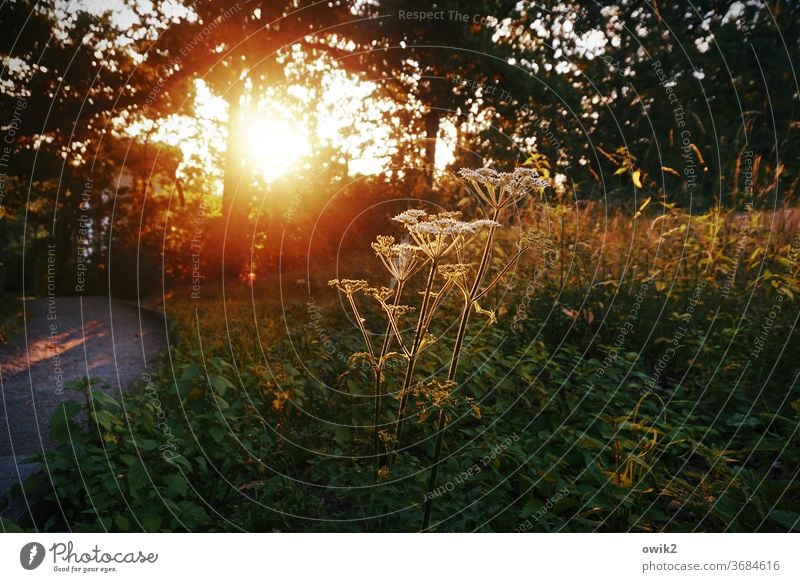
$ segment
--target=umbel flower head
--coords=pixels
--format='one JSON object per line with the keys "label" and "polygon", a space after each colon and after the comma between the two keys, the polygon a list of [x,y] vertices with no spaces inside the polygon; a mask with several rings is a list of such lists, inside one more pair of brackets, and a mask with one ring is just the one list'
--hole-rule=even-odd
{"label": "umbel flower head", "polygon": [[420,250],[417,246],[405,243],[395,244],[395,239],[391,236],[378,236],[376,242],[373,242],[371,246],[394,279],[401,283],[406,281],[417,272],[423,263],[420,256]]}
{"label": "umbel flower head", "polygon": [[501,226],[497,221],[483,219],[468,221],[460,220],[460,212],[444,212],[434,215],[428,215],[425,211],[417,209],[410,209],[394,217],[394,220],[404,224],[411,237],[419,250],[430,259],[435,260],[443,259],[456,251],[460,250],[470,237],[478,233],[482,229]]}
{"label": "umbel flower head", "polygon": [[372,297],[381,303],[385,302],[395,294],[395,290],[384,286],[377,288],[373,287],[369,287],[364,290],[365,294]]}
{"label": "umbel flower head", "polygon": [[471,264],[461,263],[457,263],[453,264],[443,264],[438,267],[438,271],[445,279],[450,281],[463,293],[466,298],[469,294],[469,288],[468,275],[471,268]]}
{"label": "umbel flower head", "polygon": [[490,168],[480,168],[476,169],[462,168],[459,172],[460,177],[471,185],[473,191],[490,207],[494,209],[500,209],[510,205],[539,189],[545,188],[550,184],[534,170],[529,168],[516,168],[511,172],[499,172]]}
{"label": "umbel flower head", "polygon": [[342,279],[333,279],[328,282],[329,286],[335,287],[343,294],[350,296],[368,288],[368,283],[364,280]]}

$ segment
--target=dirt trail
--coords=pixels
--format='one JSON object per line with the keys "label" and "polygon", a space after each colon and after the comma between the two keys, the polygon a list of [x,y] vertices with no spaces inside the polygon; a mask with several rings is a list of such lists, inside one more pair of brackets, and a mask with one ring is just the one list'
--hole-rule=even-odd
{"label": "dirt trail", "polygon": [[49,447],[48,424],[55,408],[66,400],[80,397],[73,391],[63,388],[63,383],[89,376],[104,381],[97,386],[118,398],[133,380],[140,379],[144,372],[153,370],[156,358],[166,345],[164,321],[156,314],[123,301],[101,297],[69,297],[52,300],[44,299],[26,302],[27,320],[7,344],[0,346],[0,380],[2,387],[0,398],[0,501],[12,487],[36,470],[38,466],[20,463],[26,458]]}

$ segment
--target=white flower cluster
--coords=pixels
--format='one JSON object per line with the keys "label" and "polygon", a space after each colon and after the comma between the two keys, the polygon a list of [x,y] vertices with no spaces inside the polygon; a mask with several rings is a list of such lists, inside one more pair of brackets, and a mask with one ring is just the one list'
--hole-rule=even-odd
{"label": "white flower cluster", "polygon": [[484,228],[492,226],[499,227],[500,223],[490,220],[479,220],[468,222],[447,218],[442,219],[434,219],[427,221],[417,223],[409,226],[409,230],[419,233],[428,234],[437,236],[442,235],[456,236],[473,234]]}
{"label": "white flower cluster", "polygon": [[493,208],[502,208],[520,199],[538,189],[545,188],[549,185],[548,181],[538,175],[538,171],[528,168],[516,168],[511,172],[499,172],[491,168],[480,168],[476,169],[462,168],[459,172],[459,176],[471,184],[477,195]]}
{"label": "white flower cluster", "polygon": [[494,220],[483,219],[468,221],[460,220],[460,212],[444,212],[434,215],[428,215],[425,211],[417,209],[410,209],[396,216],[394,220],[403,223],[417,247],[428,257],[434,259],[440,259],[461,248],[465,244],[467,237],[474,235],[484,228],[496,228],[502,225]]}
{"label": "white flower cluster", "polygon": [[474,234],[480,230],[485,228],[502,226],[498,222],[486,219],[473,220],[468,222],[459,219],[461,213],[455,212],[443,212],[430,217],[424,210],[410,209],[396,216],[394,220],[405,224],[409,231],[421,234],[427,234],[437,236],[445,235],[454,236]]}
{"label": "white flower cluster", "polygon": [[413,224],[418,222],[420,218],[426,217],[427,213],[423,210],[417,209],[409,209],[394,217],[394,221],[400,222],[404,224]]}

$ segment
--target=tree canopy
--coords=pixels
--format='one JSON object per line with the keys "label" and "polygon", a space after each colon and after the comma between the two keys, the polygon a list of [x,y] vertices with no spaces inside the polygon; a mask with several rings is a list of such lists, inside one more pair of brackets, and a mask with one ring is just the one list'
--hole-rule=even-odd
{"label": "tree canopy", "polygon": [[[92,5],[48,6],[25,0],[3,6],[2,75],[0,87],[5,148],[1,228],[6,272],[21,272],[21,247],[35,249],[52,237],[65,242],[64,274],[78,249],[90,253],[97,285],[105,286],[108,249],[135,254],[144,229],[186,239],[188,215],[204,202],[221,223],[208,228],[207,241],[232,254],[225,273],[232,277],[248,271],[257,233],[250,227],[266,192],[284,191],[284,199],[305,188],[332,193],[360,175],[359,183],[385,184],[388,197],[402,192],[418,195],[447,183],[448,170],[462,166],[534,164],[554,180],[556,195],[570,199],[595,198],[634,207],[647,195],[688,207],[775,205],[793,199],[798,180],[798,84],[792,65],[797,60],[800,7],[792,3],[647,2],[581,3],[364,1],[190,2],[147,3],[125,0],[103,9]],[[254,111],[274,107],[277,117],[293,115],[307,137],[293,177],[266,182],[249,158],[243,134],[255,128]],[[265,125],[267,131],[295,132],[294,124]],[[90,221],[88,241],[75,226],[78,220]],[[164,249],[152,248],[148,259],[158,264]],[[272,216],[286,214],[272,195]],[[324,201],[302,196],[301,209]],[[224,231],[235,232],[238,243],[224,242]],[[264,135],[264,141],[281,142],[287,135]],[[211,98],[217,103],[213,114],[203,117]],[[370,155],[383,162],[356,163]],[[174,264],[176,277],[186,269]]]}

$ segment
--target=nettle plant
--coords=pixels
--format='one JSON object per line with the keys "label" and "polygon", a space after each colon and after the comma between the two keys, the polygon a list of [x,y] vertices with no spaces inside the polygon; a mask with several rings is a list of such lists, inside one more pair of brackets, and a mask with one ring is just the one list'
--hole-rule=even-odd
{"label": "nettle plant", "polygon": [[[436,416],[436,437],[433,462],[428,479],[428,492],[435,489],[444,436],[449,418],[447,410],[459,402],[456,378],[468,323],[473,314],[488,318],[490,325],[496,322],[495,311],[480,304],[537,240],[537,233],[529,230],[516,242],[516,248],[502,266],[490,273],[493,255],[499,243],[496,236],[505,212],[533,193],[544,189],[548,184],[534,169],[518,168],[511,172],[498,172],[489,168],[460,170],[459,174],[487,209],[490,218],[464,220],[459,212],[441,212],[433,215],[419,209],[410,209],[393,218],[407,230],[408,242],[397,242],[393,236],[378,236],[372,247],[392,278],[392,287],[371,287],[366,280],[336,279],[328,283],[343,294],[352,310],[367,349],[352,355],[351,362],[365,362],[372,371],[374,379],[374,449],[376,480],[386,476],[400,449],[403,428],[408,412],[409,399],[412,395],[420,408],[419,421],[423,422],[432,415]],[[415,369],[422,354],[440,340],[431,333],[432,328],[457,329],[445,377],[416,378]],[[382,430],[384,382],[387,363],[393,359],[401,360],[404,367],[393,431]],[[374,342],[362,316],[357,297],[378,301],[386,320],[382,341]],[[418,275],[426,277],[418,306],[409,305],[404,294],[410,286],[409,281]],[[457,321],[445,321],[453,311],[439,309],[452,292],[460,299]],[[432,498],[426,496],[422,525],[423,530],[429,528]],[[480,417],[480,411],[471,398],[464,396],[463,401]],[[416,317],[416,323],[406,329],[403,318]]]}

